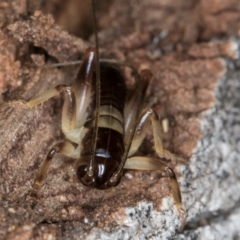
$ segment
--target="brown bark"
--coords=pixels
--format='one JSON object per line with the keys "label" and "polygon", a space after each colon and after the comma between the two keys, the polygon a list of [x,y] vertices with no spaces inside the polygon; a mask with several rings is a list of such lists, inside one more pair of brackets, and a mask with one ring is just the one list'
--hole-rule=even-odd
{"label": "brown bark", "polygon": [[[176,162],[171,163],[181,184],[184,206],[187,212],[187,228],[180,236],[176,232],[185,221],[175,209],[172,201],[165,197],[172,197],[168,179],[159,179],[158,172],[126,171],[120,186],[105,192],[86,188],[79,183],[71,182],[71,167],[75,161],[57,155],[36,203],[27,196],[39,166],[52,145],[62,138],[60,126],[61,102],[58,97],[41,106],[30,110],[23,107],[22,103],[11,100],[27,100],[49,87],[62,83],[73,83],[78,67],[50,68],[34,67],[31,59],[48,64],[41,53],[50,61],[62,62],[79,59],[88,45],[92,45],[91,41],[83,40],[67,33],[54,23],[53,17],[38,11],[30,15],[37,8],[33,1],[1,1],[0,8],[1,29],[0,34],[0,88],[2,93],[0,111],[0,185],[1,204],[0,209],[0,238],[11,239],[82,239],[115,239],[148,238],[165,239],[197,236],[202,240],[204,235],[197,235],[198,228],[203,223],[214,229],[214,211],[219,211],[219,217],[226,218],[222,223],[228,225],[233,210],[238,208],[239,198],[238,194],[230,203],[222,196],[223,201],[215,208],[207,204],[217,198],[217,193],[210,196],[207,202],[204,193],[208,193],[207,189],[227,191],[232,185],[222,186],[215,160],[223,159],[229,167],[230,177],[226,183],[236,183],[235,192],[238,187],[238,173],[234,173],[234,160],[224,155],[212,157],[204,146],[198,147],[215,131],[219,131],[204,112],[213,109],[213,119],[220,119],[221,111],[230,118],[234,112],[239,116],[239,111],[232,106],[228,109],[224,104],[238,99],[235,88],[239,61],[238,50],[239,44],[237,40],[220,40],[237,35],[240,27],[240,14],[237,10],[238,1],[211,1],[205,0],[159,1],[155,0],[130,2],[126,0],[113,1],[106,12],[99,11],[99,17],[101,56],[108,57],[116,56],[128,62],[139,70],[143,68],[150,68],[154,75],[146,100],[146,106],[154,106],[162,120],[167,118],[170,124],[169,131],[164,134],[164,147],[189,161],[185,167]],[[40,9],[44,12],[50,12],[60,1],[56,0],[50,5],[40,1]],[[141,149],[142,154],[154,154],[151,143],[147,140]],[[233,134],[227,138],[228,148],[237,146],[237,137]],[[233,100],[229,99],[220,90],[225,88],[233,92]],[[226,78],[233,79],[229,85],[224,82]],[[234,228],[229,236],[239,234]],[[206,134],[204,125],[211,127]],[[81,26],[89,26],[82,19]],[[219,186],[210,186],[212,181]],[[213,147],[216,142],[209,140]],[[228,203],[230,208],[222,207]],[[151,130],[147,139],[151,139]],[[62,16],[60,12],[54,16]],[[210,40],[218,37],[218,41]],[[224,237],[217,239],[231,239]]]}

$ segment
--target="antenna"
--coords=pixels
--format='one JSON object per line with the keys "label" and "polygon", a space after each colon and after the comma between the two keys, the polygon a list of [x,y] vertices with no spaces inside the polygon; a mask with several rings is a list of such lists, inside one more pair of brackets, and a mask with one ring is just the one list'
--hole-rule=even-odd
{"label": "antenna", "polygon": [[94,161],[94,155],[96,151],[96,147],[98,130],[99,111],[100,109],[100,94],[101,90],[100,81],[100,72],[99,53],[99,48],[97,31],[96,18],[96,13],[95,15],[96,9],[96,7],[95,0],[92,0],[92,10],[93,22],[93,26],[95,42],[96,63],[96,92],[95,96],[96,96],[95,116],[94,129],[92,143],[91,157],[89,166],[88,171],[89,171],[89,175],[93,175],[94,167],[93,163]]}

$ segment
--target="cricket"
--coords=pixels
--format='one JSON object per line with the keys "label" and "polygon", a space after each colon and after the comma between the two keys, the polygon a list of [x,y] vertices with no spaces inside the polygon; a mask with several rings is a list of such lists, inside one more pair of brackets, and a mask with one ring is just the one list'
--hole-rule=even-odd
{"label": "cricket", "polygon": [[[179,185],[173,170],[169,165],[169,161],[179,161],[179,157],[167,150],[163,148],[162,137],[162,126],[156,111],[152,108],[144,109],[143,105],[147,89],[153,75],[149,69],[138,71],[126,63],[106,59],[102,59],[99,55],[99,48],[96,23],[95,8],[95,0],[92,0],[93,20],[95,42],[95,46],[87,48],[81,62],[81,66],[74,83],[71,85],[59,85],[51,89],[47,90],[38,96],[24,103],[27,107],[32,108],[42,104],[54,96],[61,94],[63,97],[63,103],[61,121],[61,128],[64,135],[65,139],[52,147],[46,157],[43,161],[32,186],[31,195],[37,197],[42,186],[45,180],[50,166],[56,154],[59,153],[75,159],[75,166],[76,175],[80,183],[88,187],[95,188],[102,190],[114,187],[120,183],[124,169],[143,170],[154,170],[159,172],[161,176],[169,178],[175,204],[179,212],[182,208],[182,203]],[[153,133],[153,144],[158,158],[146,156],[136,156],[137,151],[145,138],[148,126],[151,126]],[[126,68],[130,69],[136,85],[133,94],[128,94],[124,72]]]}

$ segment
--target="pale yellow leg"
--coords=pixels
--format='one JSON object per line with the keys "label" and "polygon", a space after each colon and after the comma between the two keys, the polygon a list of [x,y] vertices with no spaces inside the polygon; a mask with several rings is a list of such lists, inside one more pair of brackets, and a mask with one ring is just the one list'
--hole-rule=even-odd
{"label": "pale yellow leg", "polygon": [[56,153],[60,153],[67,156],[77,158],[80,154],[80,149],[78,148],[74,148],[74,147],[71,143],[67,142],[61,142],[57,144],[49,151],[49,152],[46,158],[43,162],[39,170],[32,186],[32,189],[31,196],[36,197],[37,197],[39,191],[44,182],[45,179],[47,175],[48,170],[52,162],[52,160],[54,156]]}
{"label": "pale yellow leg", "polygon": [[58,87],[54,87],[56,88],[49,89],[44,92],[38,96],[34,98],[27,102],[26,103],[27,106],[31,108],[32,108],[42,103],[43,103],[53,97],[59,95],[60,91],[59,91]]}
{"label": "pale yellow leg", "polygon": [[65,85],[59,85],[54,88],[50,89],[49,89],[44,92],[38,96],[25,103],[27,106],[31,108],[43,103],[53,97],[60,94],[61,93],[63,93],[64,103],[63,102],[62,117],[62,129],[65,135],[69,131],[73,130],[76,124],[76,101],[74,92],[72,88],[72,87]]}
{"label": "pale yellow leg", "polygon": [[148,128],[149,128],[150,121],[148,120],[151,120],[152,129],[154,146],[155,150],[159,157],[168,160],[173,160],[177,161],[186,162],[186,160],[175,155],[167,150],[163,149],[162,138],[162,126],[159,120],[159,118],[157,114],[152,108],[145,110],[141,115],[139,119],[138,123],[133,140],[131,146],[129,153],[129,156],[131,156],[137,151],[146,135],[147,129]]}
{"label": "pale yellow leg", "polygon": [[163,162],[158,159],[147,157],[136,156],[134,157],[128,158],[126,162],[124,167],[125,169],[144,170],[156,170],[160,172],[161,173],[161,177],[168,177],[170,180],[173,196],[175,204],[178,210],[182,213],[183,209],[182,208],[182,203],[180,189],[174,171]]}

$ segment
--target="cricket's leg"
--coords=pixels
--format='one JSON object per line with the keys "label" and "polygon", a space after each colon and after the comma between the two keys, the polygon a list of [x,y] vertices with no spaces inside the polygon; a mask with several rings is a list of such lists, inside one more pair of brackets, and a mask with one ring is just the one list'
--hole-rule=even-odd
{"label": "cricket's leg", "polygon": [[39,170],[32,186],[31,196],[36,197],[37,197],[38,193],[46,178],[48,170],[56,153],[60,153],[67,156],[77,158],[80,154],[79,148],[75,148],[70,142],[61,142],[57,144],[49,151],[49,152],[46,158],[43,162]]}

